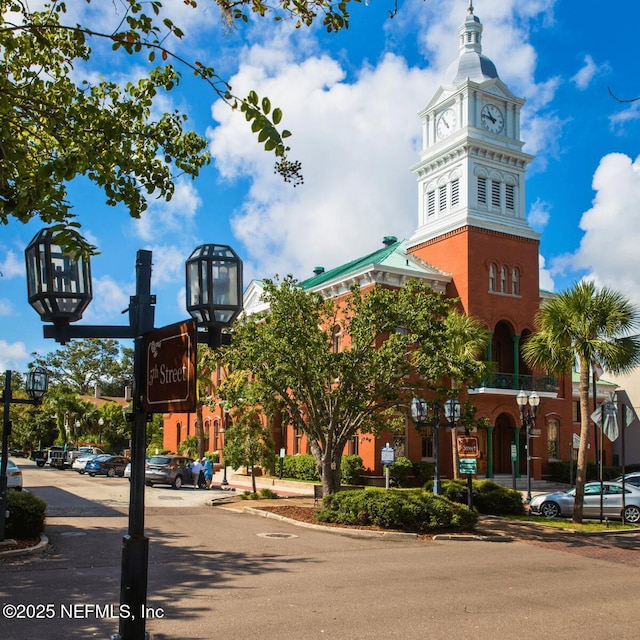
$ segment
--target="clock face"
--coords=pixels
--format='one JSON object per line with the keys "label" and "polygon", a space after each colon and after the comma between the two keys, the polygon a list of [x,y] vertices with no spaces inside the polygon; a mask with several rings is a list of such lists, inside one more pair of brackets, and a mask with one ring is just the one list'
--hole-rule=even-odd
{"label": "clock face", "polygon": [[452,133],[456,127],[456,115],[453,109],[449,108],[442,113],[437,120],[436,131],[438,138],[443,138]]}
{"label": "clock face", "polygon": [[500,109],[496,106],[492,104],[485,104],[482,109],[481,114],[481,121],[485,129],[493,133],[499,133],[502,131],[504,124],[504,118]]}

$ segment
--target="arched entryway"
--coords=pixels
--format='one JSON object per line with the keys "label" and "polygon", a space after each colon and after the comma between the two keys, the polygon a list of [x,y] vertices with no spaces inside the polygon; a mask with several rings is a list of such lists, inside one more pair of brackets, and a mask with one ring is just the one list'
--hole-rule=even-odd
{"label": "arched entryway", "polygon": [[492,437],[493,473],[499,475],[512,473],[511,445],[516,443],[516,438],[520,438],[513,417],[505,413],[499,415],[495,421]]}

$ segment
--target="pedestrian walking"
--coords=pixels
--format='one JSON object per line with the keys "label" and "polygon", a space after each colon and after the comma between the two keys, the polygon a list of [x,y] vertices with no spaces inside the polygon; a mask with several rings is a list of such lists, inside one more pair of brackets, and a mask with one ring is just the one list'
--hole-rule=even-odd
{"label": "pedestrian walking", "polygon": [[213,464],[210,458],[204,458],[202,459],[204,476],[205,481],[206,489],[210,489],[212,481],[213,475]]}
{"label": "pedestrian walking", "polygon": [[199,480],[202,469],[202,465],[199,459],[197,459],[191,463],[191,469],[193,485],[194,488],[198,488],[199,484]]}

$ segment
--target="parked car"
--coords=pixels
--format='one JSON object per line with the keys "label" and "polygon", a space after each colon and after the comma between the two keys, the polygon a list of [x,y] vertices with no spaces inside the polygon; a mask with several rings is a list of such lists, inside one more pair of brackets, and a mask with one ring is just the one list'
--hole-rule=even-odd
{"label": "parked car", "polygon": [[71,468],[77,471],[81,474],[85,474],[87,463],[96,458],[99,454],[84,454],[73,461]]}
{"label": "parked car", "polygon": [[125,468],[124,472],[123,477],[128,478],[130,481],[131,475],[131,463],[129,462]]}
{"label": "parked car", "polygon": [[[640,488],[640,472],[631,472],[624,475],[624,479],[625,485],[630,484]],[[622,483],[623,475],[613,479],[614,482],[618,482]]]}
{"label": "parked car", "polygon": [[155,455],[150,458],[146,464],[145,471],[145,481],[146,485],[151,487],[155,484],[161,484],[170,485],[176,489],[180,489],[183,484],[192,484],[192,476],[190,466],[192,462],[191,458],[184,456],[172,454]]}
{"label": "parked car", "polygon": [[31,461],[35,461],[38,467],[44,467],[46,463],[47,459],[47,450],[32,450],[30,456]]}
{"label": "parked car", "polygon": [[101,454],[86,463],[85,472],[92,477],[99,475],[105,475],[108,477],[123,476],[124,472],[129,460],[122,456],[117,456],[105,454]]}
{"label": "parked car", "polygon": [[16,464],[12,460],[8,459],[7,462],[7,489],[14,489],[18,491],[21,491],[23,487],[23,481],[22,472]]}
{"label": "parked car", "polygon": [[[538,495],[533,498],[529,507],[531,515],[541,515],[548,518],[563,517],[571,517],[573,514],[575,498],[575,488],[570,491]],[[607,481],[602,484],[602,516],[613,519],[622,519],[623,505],[622,506],[623,490],[622,484],[614,481]],[[600,517],[601,499],[601,482],[588,482],[584,488],[583,516],[587,518],[596,518]],[[626,483],[624,490],[625,505],[624,512],[625,520],[630,523],[640,523],[640,488]]]}

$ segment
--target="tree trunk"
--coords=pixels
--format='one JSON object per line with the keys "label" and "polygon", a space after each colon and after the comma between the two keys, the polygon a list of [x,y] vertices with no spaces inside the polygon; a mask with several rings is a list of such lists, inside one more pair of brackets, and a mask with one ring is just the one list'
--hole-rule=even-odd
{"label": "tree trunk", "polygon": [[344,447],[336,446],[333,450],[323,451],[318,444],[311,442],[310,447],[318,467],[323,489],[323,495],[329,495],[339,492],[341,481],[341,465],[342,451]]}
{"label": "tree trunk", "polygon": [[453,468],[453,479],[457,479],[460,477],[459,470],[459,459],[457,443],[457,429],[452,425],[451,432],[451,444],[452,448]]}
{"label": "tree trunk", "polygon": [[204,456],[204,440],[203,417],[203,405],[198,402],[196,409],[196,420],[195,429],[197,440],[197,452],[198,460],[201,460]]}
{"label": "tree trunk", "polygon": [[581,358],[579,375],[580,411],[581,424],[580,441],[577,464],[575,498],[574,507],[573,522],[578,523],[582,523],[583,513],[584,487],[586,481],[588,458],[588,449],[590,437],[590,418],[588,402],[589,378],[589,369],[590,363]]}

